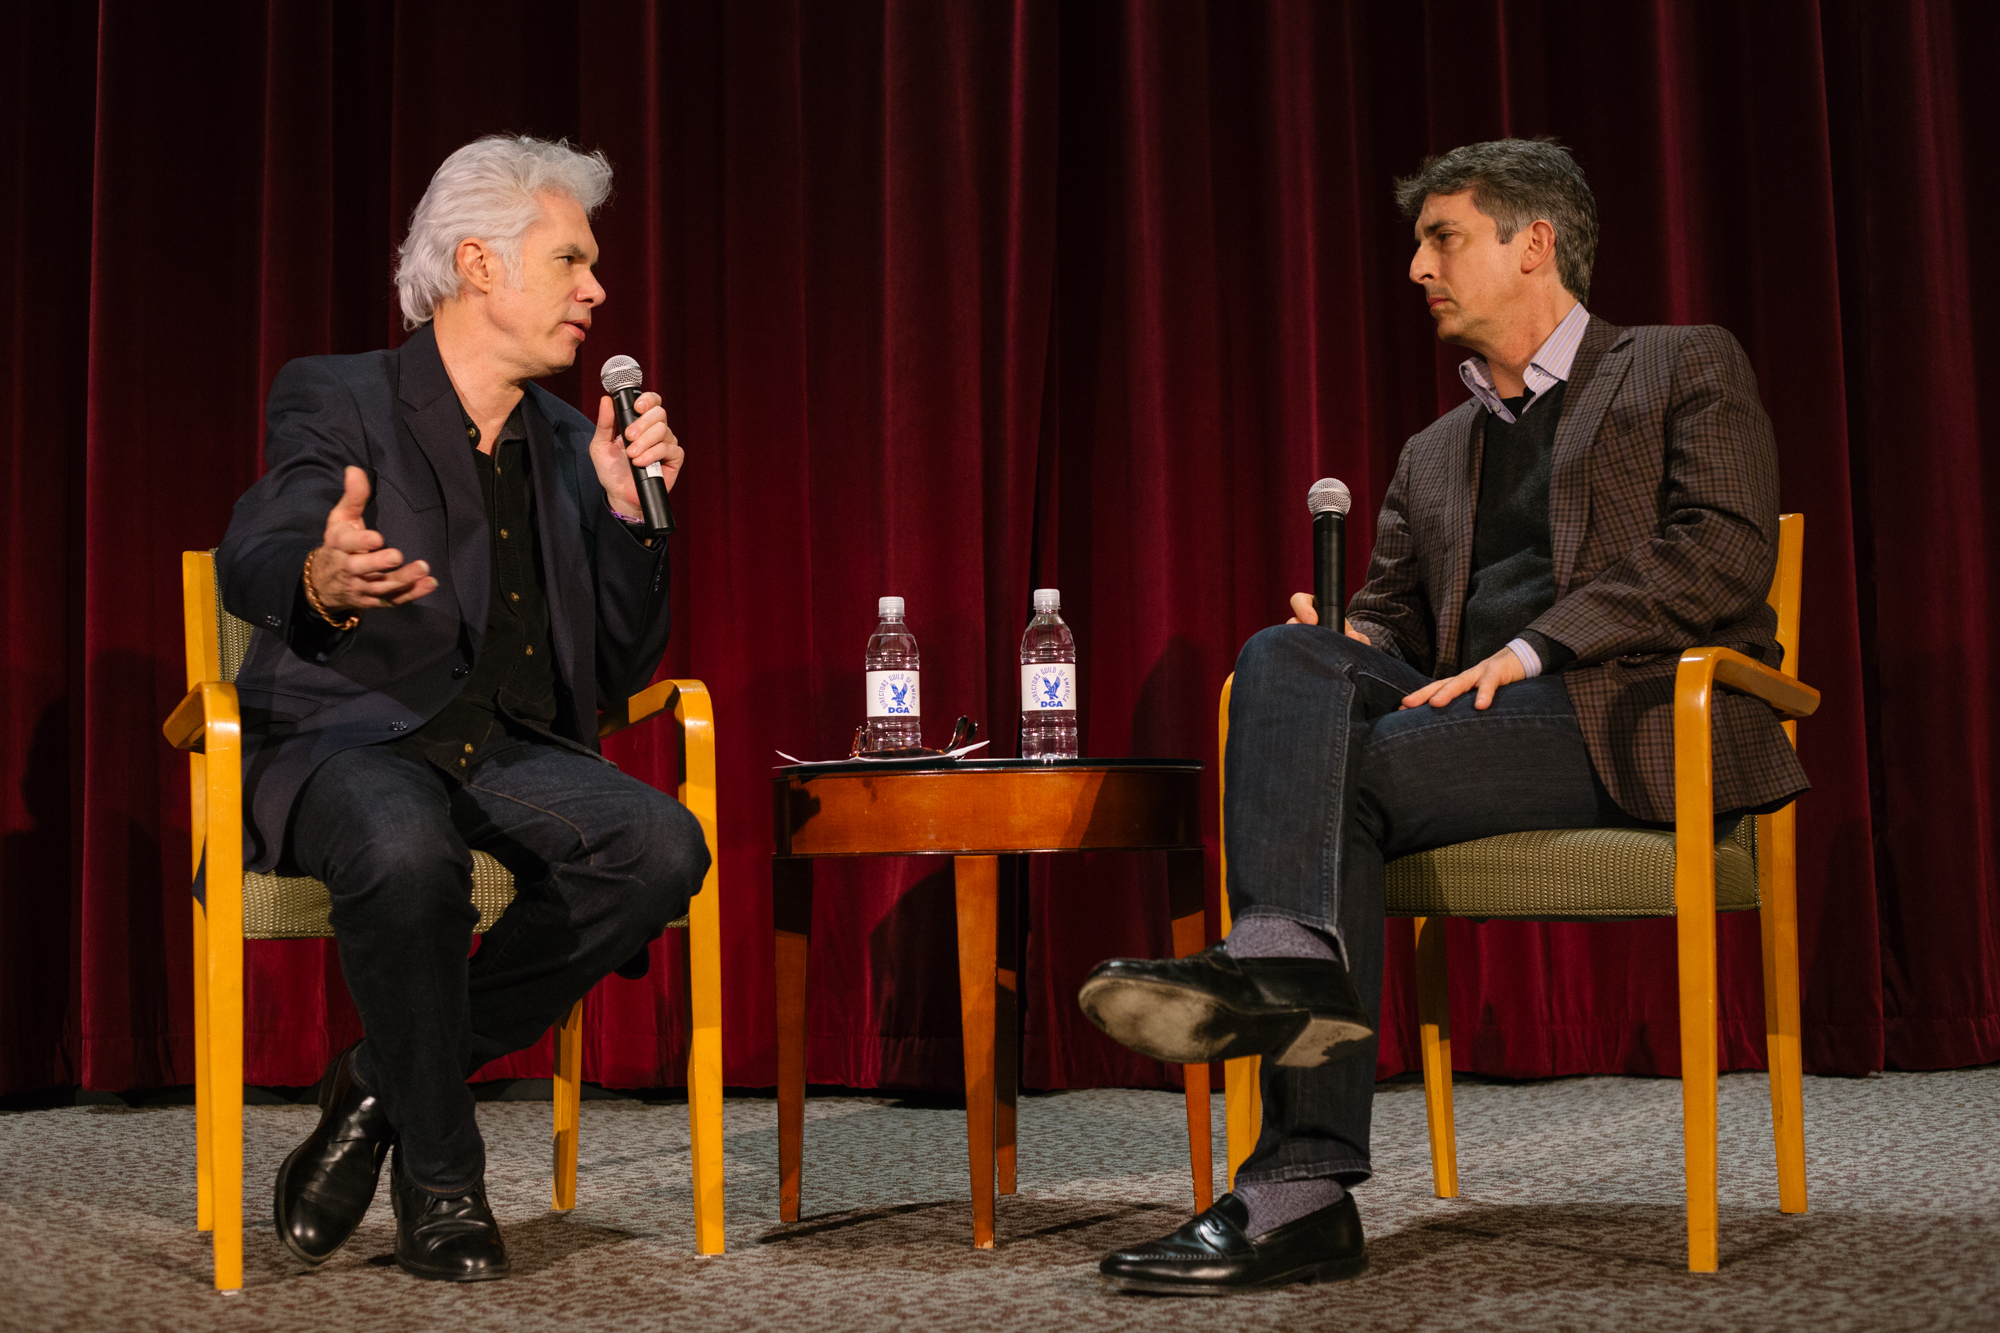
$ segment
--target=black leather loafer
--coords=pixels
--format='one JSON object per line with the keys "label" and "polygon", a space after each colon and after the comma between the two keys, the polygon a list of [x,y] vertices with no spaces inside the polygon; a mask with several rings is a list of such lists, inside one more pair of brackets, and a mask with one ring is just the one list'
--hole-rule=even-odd
{"label": "black leather loafer", "polygon": [[1095,966],[1078,994],[1083,1012],[1110,1037],[1135,1050],[1164,1062],[1190,1064],[1255,1055],[1273,1057],[1280,1066],[1310,1068],[1358,1051],[1374,1030],[1343,964],[1336,960],[1289,958],[1232,959],[1219,944],[1187,958],[1163,960],[1113,959]]}
{"label": "black leather loafer", "polygon": [[402,1171],[399,1147],[391,1168],[391,1196],[397,1223],[395,1261],[407,1272],[424,1279],[465,1282],[503,1278],[511,1271],[505,1245],[481,1189],[450,1198],[433,1194],[411,1183]]}
{"label": "black leather loafer", "polygon": [[380,1100],[357,1083],[351,1073],[352,1046],[335,1056],[321,1080],[318,1102],[323,1113],[313,1133],[282,1163],[274,1186],[274,1220],[280,1239],[295,1256],[311,1266],[325,1263],[351,1236],[367,1212],[376,1191],[382,1162],[395,1136]]}
{"label": "black leather loafer", "polygon": [[1365,1243],[1353,1197],[1345,1194],[1339,1202],[1252,1239],[1243,1233],[1248,1214],[1245,1205],[1232,1192],[1168,1237],[1105,1257],[1099,1271],[1109,1284],[1124,1291],[1180,1295],[1225,1295],[1304,1282],[1328,1282],[1355,1278],[1367,1269]]}

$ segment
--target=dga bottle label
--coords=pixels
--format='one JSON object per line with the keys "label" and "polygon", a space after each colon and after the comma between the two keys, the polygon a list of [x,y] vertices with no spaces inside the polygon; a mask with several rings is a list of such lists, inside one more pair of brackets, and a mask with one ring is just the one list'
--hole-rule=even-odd
{"label": "dga bottle label", "polygon": [[867,671],[866,676],[867,700],[867,716],[871,718],[917,718],[921,716],[920,708],[919,671],[889,670],[885,671]]}
{"label": "dga bottle label", "polygon": [[1023,712],[1060,711],[1074,710],[1075,704],[1074,663],[1034,663],[1021,666],[1021,695]]}

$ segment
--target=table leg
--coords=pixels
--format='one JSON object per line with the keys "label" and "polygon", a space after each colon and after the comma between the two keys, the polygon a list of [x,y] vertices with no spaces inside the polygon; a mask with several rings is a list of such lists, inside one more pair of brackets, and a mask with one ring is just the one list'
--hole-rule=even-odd
{"label": "table leg", "polygon": [[[1175,957],[1186,957],[1206,948],[1205,898],[1203,854],[1199,849],[1167,852],[1169,901]],[[1195,1211],[1205,1211],[1212,1203],[1210,1067],[1207,1063],[1184,1066],[1185,1099]]]}
{"label": "table leg", "polygon": [[776,961],[776,1017],[780,1176],[780,1217],[783,1222],[797,1222],[800,1216],[803,1104],[805,1081],[807,973],[812,914],[813,864],[810,859],[773,857],[772,874]]}
{"label": "table leg", "polygon": [[995,1008],[996,1040],[995,1055],[997,1192],[1003,1196],[1017,1193],[1017,1146],[1016,1127],[1020,1050],[1020,1017],[1019,978],[1022,967],[1022,950],[1018,924],[1025,912],[1024,898],[1027,891],[1027,856],[1018,855],[1001,858],[998,876],[996,926],[998,960]]}
{"label": "table leg", "polygon": [[998,856],[962,856],[954,858],[968,1144],[974,1223],[974,1243],[977,1248],[994,1247],[995,1158],[994,1151],[994,1076],[997,882]]}

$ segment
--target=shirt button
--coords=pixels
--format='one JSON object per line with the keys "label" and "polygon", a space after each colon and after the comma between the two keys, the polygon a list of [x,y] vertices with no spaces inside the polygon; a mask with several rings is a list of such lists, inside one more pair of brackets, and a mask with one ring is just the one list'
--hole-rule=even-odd
{"label": "shirt button", "polygon": [[459,766],[464,769],[467,765],[467,761],[462,758],[457,761]]}
{"label": "shirt button", "polygon": [[460,664],[453,667],[451,675],[455,679],[461,679],[468,675],[471,669],[469,665],[464,664]]}
{"label": "shirt button", "polygon": [[516,593],[510,593],[509,595],[512,601],[516,602],[520,602],[520,594]]}
{"label": "shirt button", "polygon": [[468,425],[466,429],[467,436],[470,441],[476,444],[480,438],[478,429],[472,425]]}
{"label": "shirt button", "polygon": [[532,645],[530,645],[525,648],[526,655],[531,656],[534,654],[534,649]]}
{"label": "shirt button", "polygon": [[465,753],[470,754],[474,752],[474,745],[470,743],[465,743],[463,747]]}
{"label": "shirt button", "polygon": [[501,528],[499,534],[502,539],[508,538],[509,534],[508,530],[505,528]]}

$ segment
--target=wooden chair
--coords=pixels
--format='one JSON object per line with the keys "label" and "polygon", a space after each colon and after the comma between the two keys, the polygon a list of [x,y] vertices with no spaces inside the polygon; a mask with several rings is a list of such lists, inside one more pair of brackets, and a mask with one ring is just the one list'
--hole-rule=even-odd
{"label": "wooden chair", "polygon": [[[183,552],[183,583],[188,693],[164,725],[166,738],[190,756],[192,873],[205,879],[205,892],[193,904],[197,1080],[198,1229],[212,1232],[217,1290],[242,1287],[243,941],[249,939],[330,937],[328,891],[315,880],[242,871],[240,720],[234,682],[253,628],[220,608],[212,551]],[[686,917],[669,927],[684,929],[691,1028],[687,1070],[698,1253],[723,1252],[721,1004],[714,738],[710,696],[700,680],[659,681],[601,720],[601,736],[670,709],[682,731],[684,762],[678,798],[700,821],[712,858],[708,874]],[[583,1007],[580,1000],[555,1032],[553,1208],[567,1211],[575,1204]],[[479,933],[490,927],[514,896],[513,878],[493,858],[475,851],[473,901],[480,911]]]}
{"label": "wooden chair", "polygon": [[[1780,672],[1720,646],[1689,649],[1680,660],[1675,692],[1676,832],[1612,829],[1527,832],[1486,838],[1403,857],[1385,867],[1386,914],[1415,918],[1421,1045],[1435,1192],[1445,1198],[1458,1196],[1444,919],[1610,920],[1669,915],[1677,920],[1689,1270],[1710,1273],[1718,1268],[1716,911],[1759,910],[1761,920],[1767,1048],[1781,1212],[1802,1213],[1807,1207],[1802,1115],[1794,805],[1740,823],[1732,838],[1715,842],[1710,707],[1717,686],[1761,698],[1781,716],[1795,745],[1797,719],[1817,710],[1819,694],[1797,681],[1803,515],[1781,515],[1778,567],[1768,599],[1778,612],[1777,636],[1785,651]],[[1231,1060],[1225,1070],[1230,1178],[1255,1146],[1261,1120],[1258,1060]],[[1226,748],[1230,682],[1224,682],[1220,711],[1220,743]]]}

